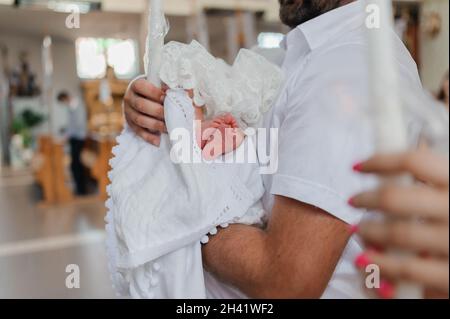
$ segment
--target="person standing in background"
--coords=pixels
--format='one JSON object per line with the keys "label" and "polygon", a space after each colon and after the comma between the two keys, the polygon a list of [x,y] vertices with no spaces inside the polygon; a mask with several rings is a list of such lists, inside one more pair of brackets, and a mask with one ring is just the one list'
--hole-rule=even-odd
{"label": "person standing in background", "polygon": [[57,99],[60,103],[66,107],[67,111],[67,127],[65,133],[70,145],[71,163],[71,170],[76,189],[76,194],[82,196],[87,194],[86,185],[86,178],[84,170],[85,170],[81,160],[81,154],[85,141],[87,133],[87,125],[86,112],[84,107],[78,103],[76,99],[71,96],[68,92],[63,91],[58,94]]}

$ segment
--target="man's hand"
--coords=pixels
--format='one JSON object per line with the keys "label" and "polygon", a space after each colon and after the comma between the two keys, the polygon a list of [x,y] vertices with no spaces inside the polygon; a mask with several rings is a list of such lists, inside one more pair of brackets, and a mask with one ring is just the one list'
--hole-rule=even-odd
{"label": "man's hand", "polygon": [[128,89],[125,95],[123,104],[125,119],[132,130],[139,136],[146,141],[156,146],[160,146],[160,135],[167,132],[164,120],[164,109],[162,105],[165,97],[164,91],[152,85],[143,78],[134,81]]}

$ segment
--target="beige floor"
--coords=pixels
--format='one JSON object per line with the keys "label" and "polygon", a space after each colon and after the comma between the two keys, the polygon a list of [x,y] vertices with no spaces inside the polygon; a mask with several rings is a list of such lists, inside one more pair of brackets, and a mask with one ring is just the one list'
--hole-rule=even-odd
{"label": "beige floor", "polygon": [[[3,171],[0,175],[0,298],[114,298],[115,296],[110,284],[104,248],[104,221],[105,209],[102,202],[94,199],[90,199],[64,206],[43,208],[37,204],[37,190],[28,172],[11,173]],[[67,289],[66,284],[66,267],[71,264],[79,265],[80,272],[80,289]]]}

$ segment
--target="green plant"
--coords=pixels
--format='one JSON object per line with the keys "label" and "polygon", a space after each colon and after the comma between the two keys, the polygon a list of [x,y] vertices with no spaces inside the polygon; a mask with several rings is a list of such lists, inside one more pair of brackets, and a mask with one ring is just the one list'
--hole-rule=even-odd
{"label": "green plant", "polygon": [[30,147],[32,143],[32,139],[31,129],[41,124],[44,120],[44,115],[40,114],[29,109],[26,109],[19,115],[15,118],[12,123],[12,133],[20,135],[23,137],[24,145],[26,147]]}
{"label": "green plant", "polygon": [[22,118],[26,126],[31,129],[41,124],[44,120],[44,116],[31,110],[28,109],[22,112]]}

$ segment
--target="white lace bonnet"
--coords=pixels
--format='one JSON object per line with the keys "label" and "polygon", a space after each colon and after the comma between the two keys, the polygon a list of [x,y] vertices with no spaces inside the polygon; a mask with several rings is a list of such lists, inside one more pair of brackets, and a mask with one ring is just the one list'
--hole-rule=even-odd
{"label": "white lace bonnet", "polygon": [[194,103],[198,106],[205,106],[209,117],[228,112],[233,114],[243,124],[249,126],[258,126],[262,119],[262,115],[270,109],[274,103],[282,83],[282,74],[279,68],[258,54],[242,48],[232,67],[228,65],[222,60],[215,58],[198,42],[193,41],[189,45],[177,42],[170,42],[164,46],[160,78],[170,89],[181,88],[188,90],[192,89],[194,93]]}

